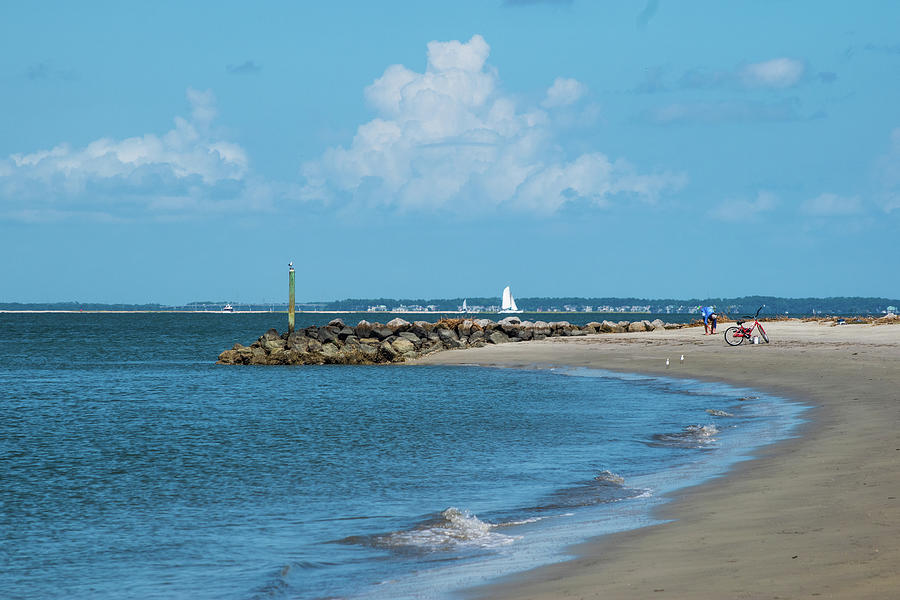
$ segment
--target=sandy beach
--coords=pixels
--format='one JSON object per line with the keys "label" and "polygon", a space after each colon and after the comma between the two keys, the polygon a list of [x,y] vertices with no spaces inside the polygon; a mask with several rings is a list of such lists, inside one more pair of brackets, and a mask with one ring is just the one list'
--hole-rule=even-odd
{"label": "sandy beach", "polygon": [[577,366],[727,382],[773,393],[811,405],[798,437],[764,448],[754,460],[741,463],[726,476],[675,494],[657,516],[671,521],[655,526],[603,537],[572,548],[573,559],[517,575],[472,592],[477,597],[502,598],[855,598],[900,598],[900,325],[832,325],[811,322],[785,321],[765,324],[772,344],[727,347],[721,334],[704,337],[702,328],[553,339],[439,353],[419,360],[419,364],[466,364],[511,367]]}

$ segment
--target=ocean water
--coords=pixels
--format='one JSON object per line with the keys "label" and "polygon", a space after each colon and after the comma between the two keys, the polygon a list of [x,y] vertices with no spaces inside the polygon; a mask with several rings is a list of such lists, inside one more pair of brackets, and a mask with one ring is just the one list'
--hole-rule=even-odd
{"label": "ocean water", "polygon": [[[225,367],[213,365],[217,354],[237,341],[248,344],[269,327],[284,328],[284,316],[275,314],[0,314],[0,598],[443,598],[497,576],[566,558],[565,546],[592,536],[649,524],[667,492],[717,476],[764,444],[789,436],[802,417],[802,406],[756,392],[717,384],[574,369],[534,371],[457,367]],[[302,314],[297,327],[333,318]]]}

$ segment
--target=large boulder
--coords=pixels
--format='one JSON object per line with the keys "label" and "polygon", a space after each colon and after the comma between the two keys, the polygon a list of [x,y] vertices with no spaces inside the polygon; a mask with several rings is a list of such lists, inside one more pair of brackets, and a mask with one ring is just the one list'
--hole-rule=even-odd
{"label": "large boulder", "polygon": [[509,337],[506,334],[499,330],[494,330],[487,335],[486,340],[491,343],[495,344],[499,344],[506,343],[510,341]]}
{"label": "large boulder", "polygon": [[627,331],[630,333],[637,332],[642,332],[647,331],[643,321],[635,321],[630,323],[627,327]]}
{"label": "large boulder", "polygon": [[518,340],[525,341],[529,340],[533,338],[533,327],[521,325],[515,333]]}
{"label": "large boulder", "polygon": [[534,323],[533,335],[535,339],[542,339],[547,336],[551,335],[551,329],[550,324],[544,321],[539,320]]}
{"label": "large boulder", "polygon": [[337,328],[341,328],[345,327],[345,324],[343,320],[339,318],[335,318],[328,323],[328,326],[337,327]]}
{"label": "large boulder", "polygon": [[372,333],[373,328],[372,324],[365,320],[361,320],[358,324],[355,329],[356,335],[361,339],[370,337]]}
{"label": "large boulder", "polygon": [[365,361],[370,362],[376,362],[378,358],[378,346],[366,343],[361,343],[358,350],[361,355]]}
{"label": "large boulder", "polygon": [[288,338],[286,342],[286,349],[297,350],[303,352],[307,351],[310,340],[310,338],[301,333],[295,331]]}
{"label": "large boulder", "polygon": [[386,362],[393,362],[400,354],[393,348],[392,344],[384,340],[378,347],[378,355],[380,359]]}
{"label": "large boulder", "polygon": [[502,319],[497,323],[501,326],[511,324],[517,325],[521,324],[521,318],[514,316],[510,316]]}
{"label": "large boulder", "polygon": [[477,319],[473,321],[475,324],[483,329],[490,331],[495,326],[494,322],[488,319]]}
{"label": "large boulder", "polygon": [[469,336],[471,333],[474,326],[474,322],[468,319],[465,319],[457,326],[457,330],[460,336]]}
{"label": "large boulder", "polygon": [[374,325],[372,331],[372,335],[380,340],[384,340],[390,336],[394,335],[394,330],[388,327],[377,324]]}
{"label": "large boulder", "polygon": [[319,329],[318,334],[318,338],[323,344],[333,342],[338,339],[338,334],[337,336],[339,330],[335,327],[330,326],[326,326]]}
{"label": "large boulder", "polygon": [[510,336],[517,336],[518,332],[521,328],[520,322],[517,318],[515,321],[508,321],[507,319],[503,319],[498,325],[501,330],[505,333]]}
{"label": "large boulder", "polygon": [[450,340],[458,340],[459,337],[455,330],[445,328],[436,329],[437,334],[439,338],[442,342],[446,342]]}
{"label": "large boulder", "polygon": [[401,355],[415,352],[415,345],[409,340],[403,337],[399,337],[393,341],[392,346],[396,353]]}
{"label": "large boulder", "polygon": [[218,357],[217,364],[221,364],[230,365],[239,364],[239,353],[235,350],[224,350]]}
{"label": "large boulder", "polygon": [[665,324],[662,320],[657,318],[651,322],[651,326],[653,330],[664,330],[665,328]]}
{"label": "large boulder", "polygon": [[405,339],[410,342],[417,347],[421,344],[421,338],[414,333],[410,331],[405,331],[398,334],[398,337]]}
{"label": "large boulder", "polygon": [[261,342],[261,346],[266,352],[270,353],[277,350],[283,350],[287,342],[279,337],[274,339],[265,339],[265,335],[264,338]]}
{"label": "large boulder", "polygon": [[385,325],[389,328],[395,333],[402,331],[407,331],[412,326],[409,322],[403,319],[398,317],[391,320]]}
{"label": "large boulder", "polygon": [[281,337],[277,330],[272,328],[265,333],[257,340],[261,343],[265,341],[272,341],[276,340],[281,339]]}
{"label": "large boulder", "polygon": [[354,329],[349,327],[343,326],[337,333],[337,335],[340,340],[344,340],[351,336],[355,336],[356,334]]}
{"label": "large boulder", "polygon": [[328,342],[323,345],[320,351],[327,364],[337,364],[341,362],[340,353],[339,349],[334,343]]}
{"label": "large boulder", "polygon": [[551,331],[551,335],[558,336],[565,335],[565,333],[572,325],[567,321],[557,321],[549,323]]}
{"label": "large boulder", "polygon": [[409,330],[420,338],[426,338],[428,334],[434,327],[432,323],[425,321],[415,321]]}

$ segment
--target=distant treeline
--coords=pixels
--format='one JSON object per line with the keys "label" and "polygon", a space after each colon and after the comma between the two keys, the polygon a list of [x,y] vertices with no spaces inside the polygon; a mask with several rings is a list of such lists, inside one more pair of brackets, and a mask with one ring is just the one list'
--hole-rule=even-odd
{"label": "distant treeline", "polygon": [[[900,307],[900,299],[865,297],[790,298],[765,296],[746,296],[731,298],[652,299],[631,297],[541,297],[517,298],[517,306],[526,312],[543,311],[584,311],[589,309],[596,312],[608,310],[659,313],[693,313],[699,305],[714,305],[718,311],[734,315],[739,314],[754,313],[759,306],[765,306],[761,314],[796,315],[824,314],[845,315],[879,314]],[[297,310],[363,312],[372,307],[384,306],[388,311],[403,307],[429,307],[438,312],[456,312],[465,298],[431,299],[360,298],[321,302],[297,303]],[[64,302],[52,303],[0,303],[0,310],[64,310],[75,311],[114,310],[155,311],[188,310],[221,310],[227,301],[204,301],[175,306],[155,303],[141,304],[120,304]],[[286,310],[286,303],[233,303],[235,310]],[[498,297],[467,297],[467,307],[496,307],[499,303]]]}

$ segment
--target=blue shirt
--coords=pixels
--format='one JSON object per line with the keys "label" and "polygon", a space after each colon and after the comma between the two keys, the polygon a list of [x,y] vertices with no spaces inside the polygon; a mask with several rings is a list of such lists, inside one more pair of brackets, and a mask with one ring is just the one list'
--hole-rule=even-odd
{"label": "blue shirt", "polygon": [[701,312],[704,319],[705,320],[706,320],[715,312],[714,307],[710,306],[706,306],[708,307],[701,307]]}

